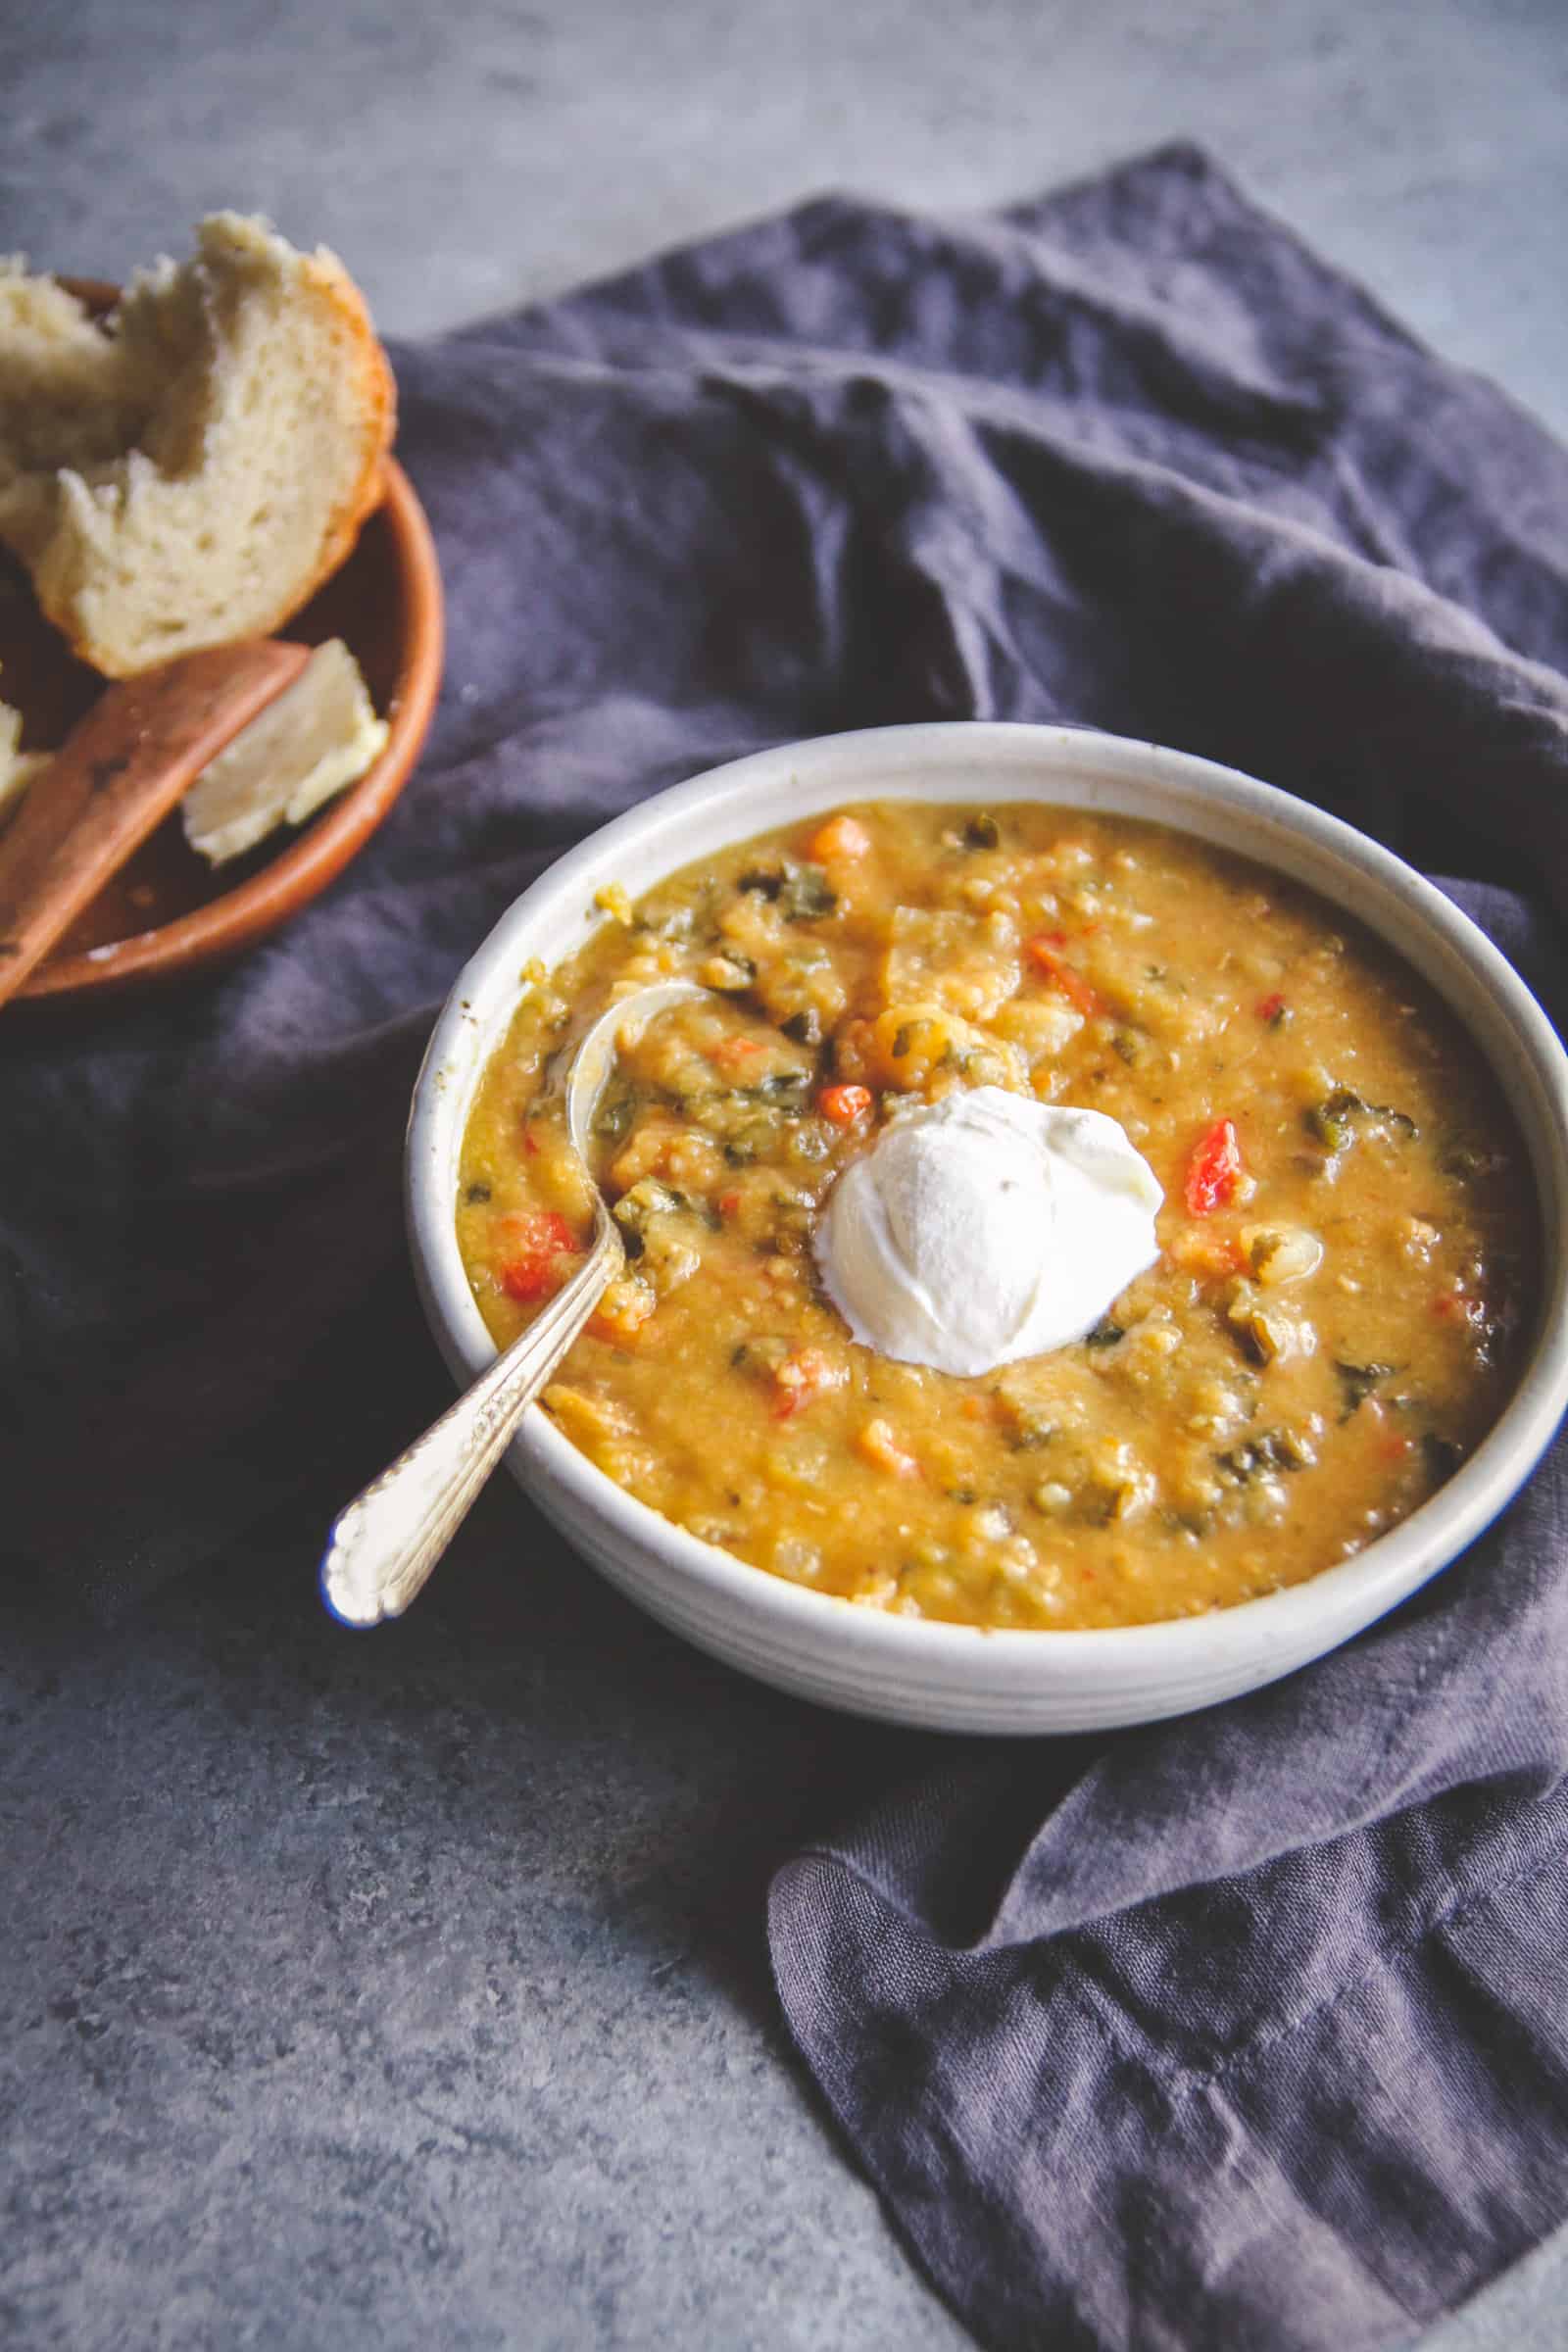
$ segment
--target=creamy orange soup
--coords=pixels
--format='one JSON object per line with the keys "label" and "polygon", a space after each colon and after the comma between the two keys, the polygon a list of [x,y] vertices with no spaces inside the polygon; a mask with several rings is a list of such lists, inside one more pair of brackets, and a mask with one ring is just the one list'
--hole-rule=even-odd
{"label": "creamy orange soup", "polygon": [[[1031,805],[996,810],[880,803],[739,845],[628,903],[615,891],[580,952],[554,973],[539,970],[482,1083],[465,1139],[456,1227],[476,1301],[498,1345],[511,1341],[577,1263],[590,1228],[588,1180],[569,1148],[551,1057],[617,993],[674,974],[713,991],[628,1037],[598,1112],[594,1174],[613,1202],[629,1262],[544,1399],[555,1422],[609,1477],[669,1519],[768,1572],[871,1608],[996,1628],[1109,1627],[1197,1614],[1295,1584],[1354,1553],[1424,1501],[1474,1446],[1503,1406],[1538,1254],[1524,1149],[1473,1046],[1414,975],[1320,901],[1276,877],[1156,827]],[[809,1240],[828,1188],[902,1102],[985,1084],[1112,1114],[1164,1186],[1158,1256],[1081,1342],[969,1380],[893,1361],[856,1344],[820,1286]]]}

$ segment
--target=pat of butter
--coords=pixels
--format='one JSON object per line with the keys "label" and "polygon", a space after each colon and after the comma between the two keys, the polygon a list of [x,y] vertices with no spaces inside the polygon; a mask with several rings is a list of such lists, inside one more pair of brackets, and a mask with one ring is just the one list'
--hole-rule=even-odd
{"label": "pat of butter", "polygon": [[182,801],[182,820],[189,845],[215,865],[244,853],[281,823],[300,824],[332,797],[365,775],[385,747],[389,729],[375,714],[358,665],[342,641],[334,638],[316,650],[300,675],[210,761]]}

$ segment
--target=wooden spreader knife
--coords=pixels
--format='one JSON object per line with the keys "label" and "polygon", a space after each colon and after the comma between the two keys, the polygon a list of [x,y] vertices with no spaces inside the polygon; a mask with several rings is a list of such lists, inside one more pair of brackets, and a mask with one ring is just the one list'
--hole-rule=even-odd
{"label": "wooden spreader knife", "polygon": [[310,648],[268,638],[202,650],[107,688],[30,787],[19,812],[0,836],[0,1004],[15,994],[78,913],[177,803],[207,763],[304,670]]}

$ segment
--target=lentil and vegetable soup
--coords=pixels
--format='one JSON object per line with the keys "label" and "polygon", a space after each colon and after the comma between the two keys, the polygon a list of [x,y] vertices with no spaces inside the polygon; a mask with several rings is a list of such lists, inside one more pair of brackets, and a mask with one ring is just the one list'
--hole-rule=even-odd
{"label": "lentil and vegetable soup", "polygon": [[[734,847],[629,902],[604,892],[605,918],[558,972],[539,969],[484,1078],[465,1136],[456,1227],[474,1298],[497,1344],[509,1343],[568,1274],[590,1237],[590,1194],[567,1141],[553,1062],[616,993],[681,974],[713,991],[627,1036],[597,1115],[595,1175],[611,1197],[630,1261],[543,1400],[559,1428],[612,1480],[669,1519],[767,1572],[872,1608],[997,1628],[1105,1628],[1198,1614],[1299,1582],[1359,1549],[1425,1500],[1483,1436],[1505,1402],[1537,1261],[1537,1222],[1523,1147],[1473,1046],[1417,976],[1324,904],[1278,877],[1160,827],[1030,804],[996,810],[890,803],[861,806]],[[1083,1342],[969,1379],[894,1361],[856,1344],[820,1287],[808,1237],[832,1181],[906,1102],[984,1083],[1114,1115],[1165,1188],[1157,1258]]]}

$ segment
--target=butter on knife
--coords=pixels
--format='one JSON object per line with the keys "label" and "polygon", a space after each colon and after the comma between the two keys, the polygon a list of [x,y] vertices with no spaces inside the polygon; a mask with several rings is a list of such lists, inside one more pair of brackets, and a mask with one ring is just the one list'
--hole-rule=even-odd
{"label": "butter on knife", "polygon": [[343,641],[333,638],[316,650],[299,678],[264,710],[206,766],[181,803],[182,823],[190,846],[215,865],[246,852],[280,823],[300,824],[336,794],[365,775],[385,747],[389,728],[376,717],[358,665]]}
{"label": "butter on knife", "polygon": [[298,680],[310,662],[308,648],[276,639],[251,639],[200,650],[111,685],[75,724],[0,836],[0,1005],[14,996],[78,914],[180,802],[204,770],[255,716]]}
{"label": "butter on knife", "polygon": [[[385,747],[389,729],[374,711],[358,665],[343,641],[333,638],[315,651],[299,675],[207,764],[180,803],[183,827],[190,846],[215,866],[245,853],[281,823],[300,824],[334,796],[365,775]],[[18,714],[0,703],[0,824],[11,806],[30,786],[47,791],[48,755],[20,753],[17,749]]]}

